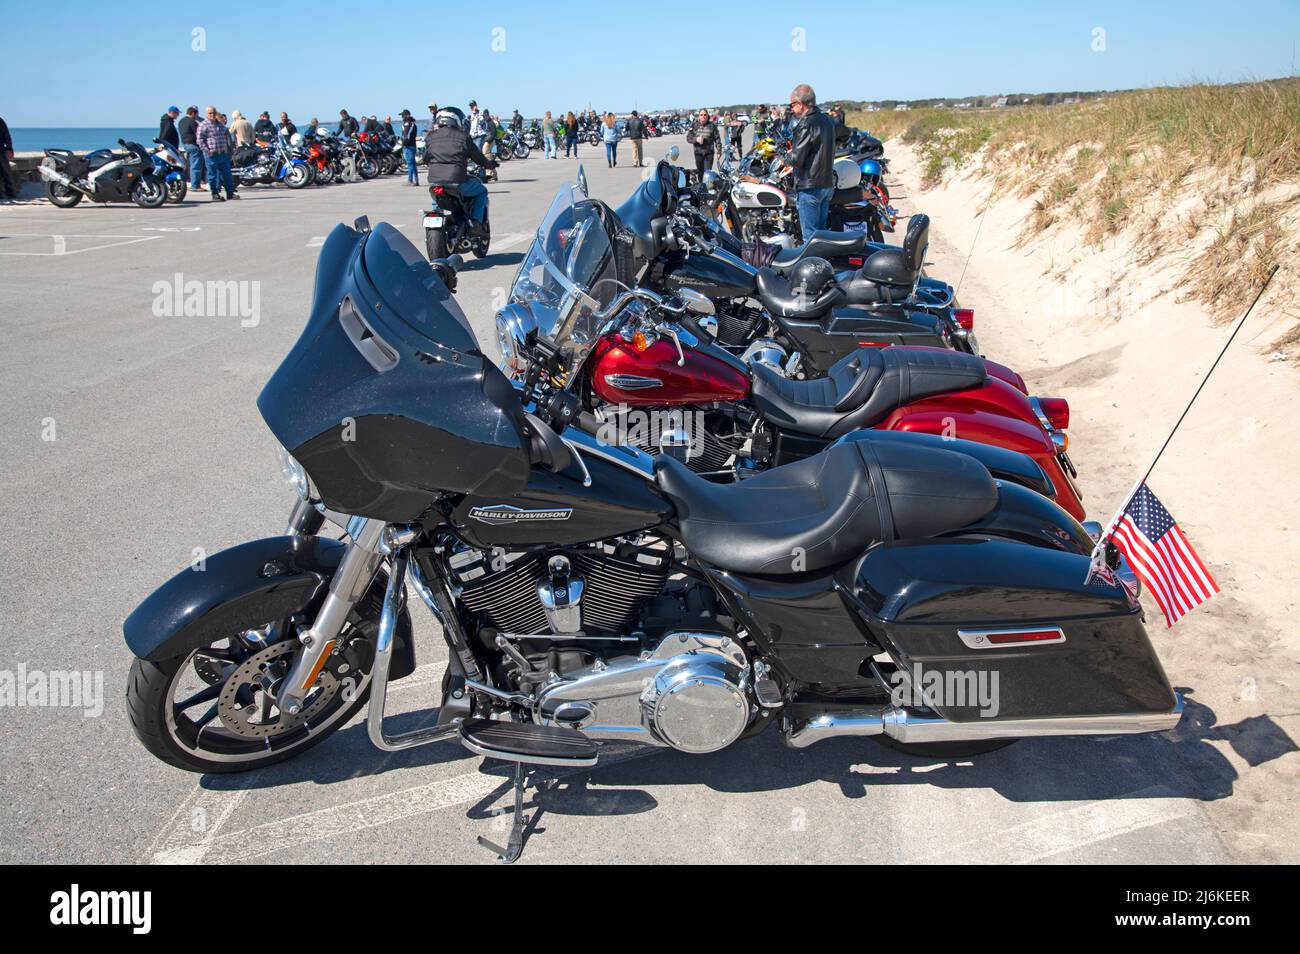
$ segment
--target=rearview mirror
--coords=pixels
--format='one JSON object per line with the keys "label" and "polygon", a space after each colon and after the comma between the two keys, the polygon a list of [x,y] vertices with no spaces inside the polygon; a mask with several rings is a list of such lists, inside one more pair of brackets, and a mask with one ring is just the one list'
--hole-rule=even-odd
{"label": "rearview mirror", "polygon": [[680,155],[680,149],[677,145],[673,145],[666,153],[665,158],[670,164],[676,162]]}

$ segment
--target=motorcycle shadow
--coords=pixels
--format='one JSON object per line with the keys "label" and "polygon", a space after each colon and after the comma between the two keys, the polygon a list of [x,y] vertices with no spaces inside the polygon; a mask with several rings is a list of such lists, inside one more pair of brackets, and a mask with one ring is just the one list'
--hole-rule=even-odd
{"label": "motorcycle shadow", "polygon": [[523,252],[503,252],[501,253],[491,253],[480,259],[467,259],[459,271],[464,272],[470,272],[484,270],[497,266],[516,265],[523,261],[524,256]]}
{"label": "motorcycle shadow", "polygon": [[[789,791],[816,782],[835,782],[847,798],[865,798],[872,788],[890,785],[918,785],[954,789],[990,789],[1011,802],[1062,802],[1112,799],[1181,798],[1212,802],[1230,796],[1239,774],[1211,742],[1225,742],[1252,768],[1298,750],[1297,744],[1266,714],[1221,727],[1213,710],[1192,698],[1193,690],[1184,688],[1185,716],[1177,729],[1160,735],[1023,739],[1010,747],[982,755],[945,758],[908,755],[866,738],[832,738],[800,751],[785,747],[774,727],[751,739],[704,757],[668,749],[619,743],[603,746],[601,765],[571,772],[539,771],[532,776],[529,793],[537,808],[556,815],[640,814],[658,807],[657,799],[639,786],[702,785],[723,794]],[[246,788],[276,788],[306,781],[321,785],[460,761],[480,761],[454,739],[397,753],[381,753],[370,744],[364,721],[356,721],[306,756],[261,770],[244,780]],[[482,773],[502,777],[501,789],[470,808],[469,817],[484,817],[509,787],[513,769],[509,763],[481,761]],[[423,724],[421,712],[390,716],[389,732],[406,732]],[[224,788],[223,776],[203,776],[203,787]]]}

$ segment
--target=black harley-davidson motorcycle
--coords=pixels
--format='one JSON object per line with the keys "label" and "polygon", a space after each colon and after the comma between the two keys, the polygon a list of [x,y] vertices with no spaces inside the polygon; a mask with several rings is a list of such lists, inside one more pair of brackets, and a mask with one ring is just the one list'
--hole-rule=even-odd
{"label": "black harley-davidson motorcycle", "polygon": [[[1077,522],[1033,491],[997,481],[975,458],[943,449],[852,436],[807,459],[729,486],[708,483],[674,460],[599,441],[574,425],[561,362],[591,347],[598,330],[645,296],[607,281],[612,251],[562,191],[539,231],[539,283],[559,301],[554,324],[539,330],[561,363],[551,378],[524,394],[488,359],[452,295],[455,261],[432,263],[387,224],[336,227],[322,247],[311,313],[303,333],[258,397],[259,411],[281,445],[300,498],[287,532],[208,556],[203,572],[182,571],[145,599],[123,624],[126,643],[135,657],[127,693],[132,725],[147,750],[174,766],[197,772],[240,772],[299,755],[367,707],[370,738],[383,750],[453,739],[477,754],[516,763],[516,808],[526,765],[595,765],[603,739],[633,740],[705,755],[773,726],[795,747],[850,734],[909,746],[988,746],[1025,736],[1151,732],[1173,727],[1182,709],[1150,644],[1135,595],[1107,571],[1085,584],[1092,540]],[[395,737],[383,719],[387,686],[414,668],[409,593],[439,619],[449,651],[439,706],[428,727]],[[947,692],[944,684],[999,674],[993,704]],[[524,832],[518,813],[504,859],[517,858]],[[324,519],[346,530],[343,541],[319,535]]]}

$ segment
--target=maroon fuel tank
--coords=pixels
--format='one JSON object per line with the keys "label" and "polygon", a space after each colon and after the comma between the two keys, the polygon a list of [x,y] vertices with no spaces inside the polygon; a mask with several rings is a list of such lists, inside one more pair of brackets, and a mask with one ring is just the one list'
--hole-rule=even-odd
{"label": "maroon fuel tank", "polygon": [[634,406],[678,406],[743,400],[749,395],[749,380],[741,371],[708,354],[683,345],[684,361],[680,366],[677,346],[670,338],[660,338],[640,352],[617,333],[609,333],[597,343],[588,361],[592,390],[606,403]]}

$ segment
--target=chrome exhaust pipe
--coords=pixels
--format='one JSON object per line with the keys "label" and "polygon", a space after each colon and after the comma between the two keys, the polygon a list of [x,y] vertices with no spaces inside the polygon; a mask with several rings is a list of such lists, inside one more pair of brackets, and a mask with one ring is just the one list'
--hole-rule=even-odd
{"label": "chrome exhaust pipe", "polygon": [[1177,727],[1183,713],[1184,699],[1177,693],[1175,708],[1165,712],[1150,712],[1094,716],[1075,716],[1009,720],[981,720],[957,723],[936,715],[924,715],[899,707],[886,706],[823,713],[808,718],[784,717],[782,728],[786,744],[794,748],[803,748],[823,739],[844,736],[886,735],[904,743],[950,742],[1051,736],[1135,734],[1166,731]]}
{"label": "chrome exhaust pipe", "polygon": [[64,173],[59,172],[56,168],[42,164],[37,167],[40,176],[48,181],[56,182],[76,191],[91,197],[91,192],[80,185]]}

